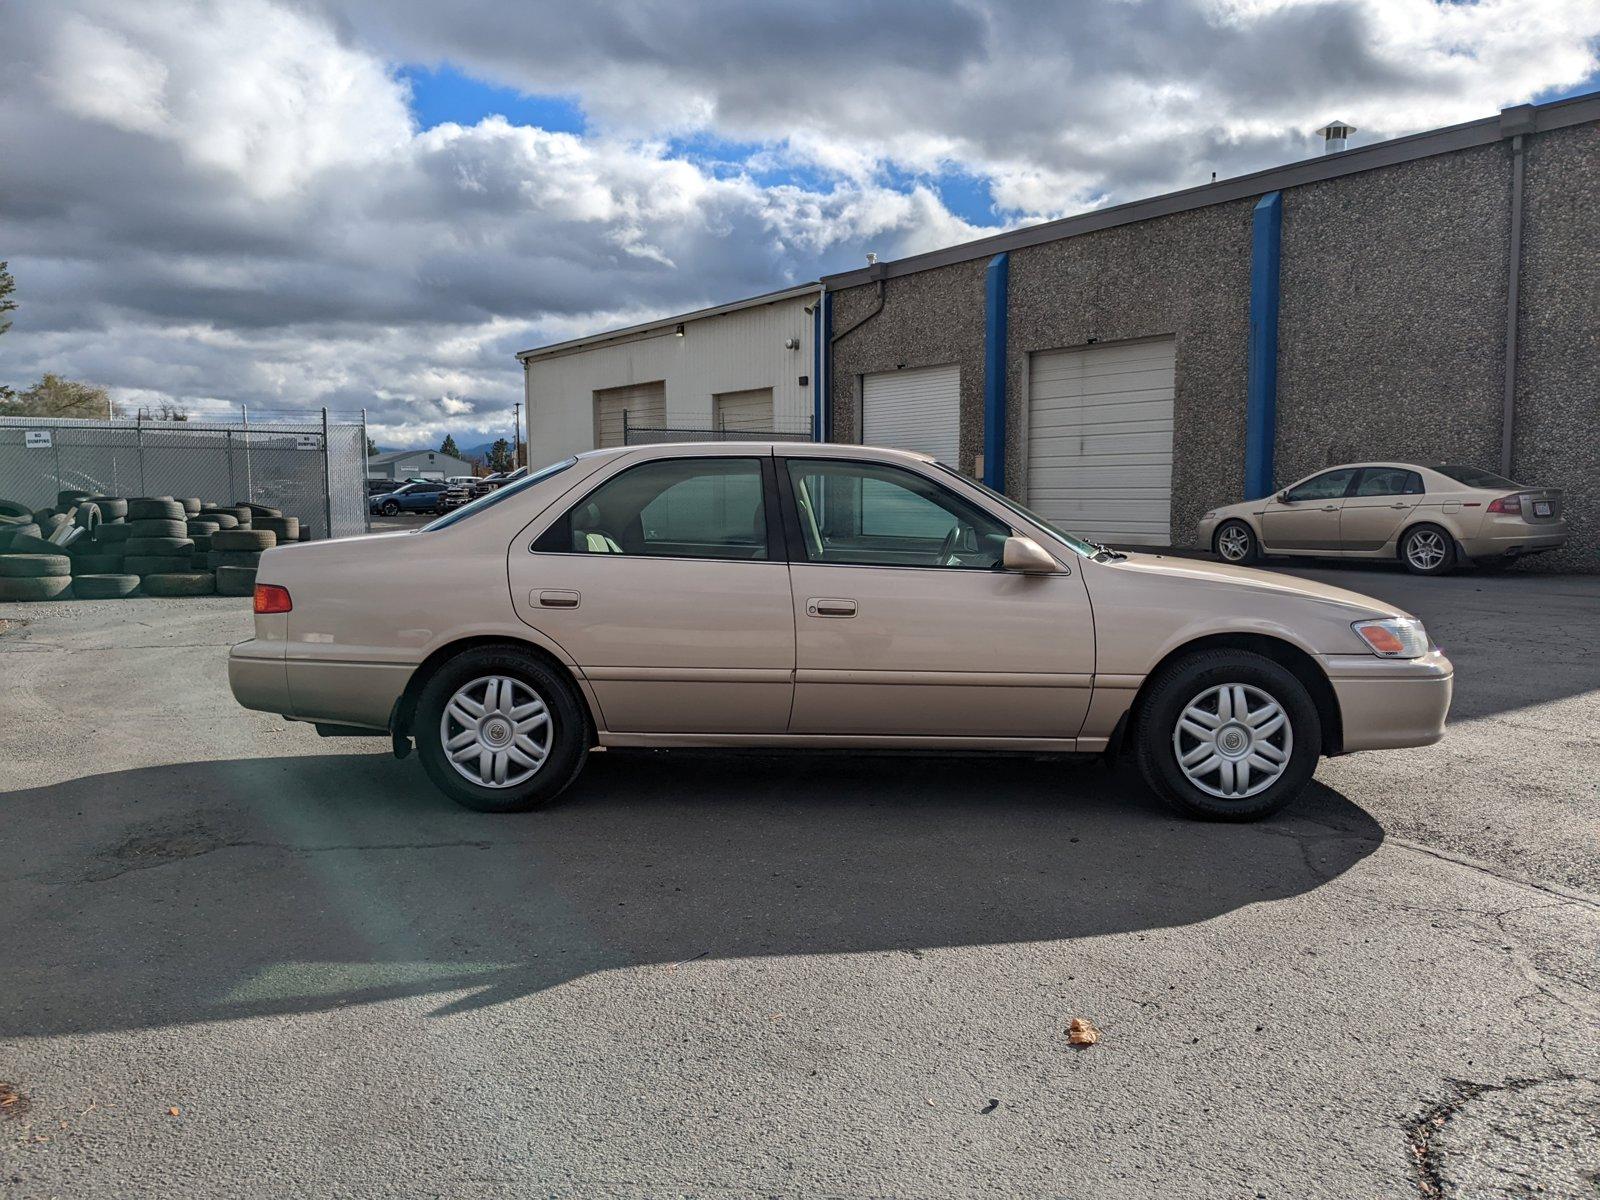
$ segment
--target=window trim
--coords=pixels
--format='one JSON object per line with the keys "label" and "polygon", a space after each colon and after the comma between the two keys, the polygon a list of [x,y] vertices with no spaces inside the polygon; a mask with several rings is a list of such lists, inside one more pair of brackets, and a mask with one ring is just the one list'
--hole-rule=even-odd
{"label": "window trim", "polygon": [[[770,453],[765,455],[663,455],[630,464],[595,482],[578,497],[568,502],[559,514],[535,533],[528,543],[529,554],[544,557],[567,557],[624,562],[656,561],[746,563],[754,565],[785,564],[789,561],[789,549],[779,510],[773,458]],[[640,554],[596,554],[568,549],[559,550],[539,548],[538,543],[557,527],[565,526],[568,532],[565,544],[570,547],[570,518],[573,512],[601,489],[630,472],[664,463],[688,463],[693,462],[756,462],[760,473],[767,538],[767,555],[763,558],[739,558],[696,555]]]}
{"label": "window trim", "polygon": [[987,568],[942,566],[937,564],[817,562],[807,556],[789,469],[789,463],[820,463],[874,467],[903,472],[924,480],[934,487],[954,497],[961,505],[977,510],[1006,528],[1009,536],[1018,536],[1018,529],[1009,519],[999,516],[986,506],[971,500],[950,488],[944,481],[929,473],[924,473],[902,463],[843,456],[799,455],[776,456],[775,476],[782,503],[782,514],[791,554],[789,560],[792,564],[819,567],[881,570],[956,571],[976,575],[1004,572],[1003,562]]}

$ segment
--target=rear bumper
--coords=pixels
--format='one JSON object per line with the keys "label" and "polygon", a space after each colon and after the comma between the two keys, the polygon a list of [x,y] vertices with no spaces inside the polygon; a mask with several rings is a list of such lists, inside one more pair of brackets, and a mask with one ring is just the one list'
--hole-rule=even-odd
{"label": "rear bumper", "polygon": [[229,682],[236,701],[246,708],[278,714],[289,714],[290,708],[286,665],[281,642],[270,650],[262,643],[252,639],[231,647],[228,663]]}
{"label": "rear bumper", "polygon": [[1568,541],[1568,526],[1564,520],[1537,525],[1519,523],[1521,527],[1506,530],[1501,523],[1485,523],[1478,536],[1462,539],[1462,546],[1469,557],[1489,557],[1514,556],[1558,549]]}
{"label": "rear bumper", "polygon": [[1437,649],[1420,660],[1387,660],[1365,655],[1337,655],[1326,660],[1329,677],[1341,710],[1343,753],[1434,744],[1442,738],[1453,692],[1453,665]]}
{"label": "rear bumper", "polygon": [[244,707],[303,720],[387,731],[396,704],[415,668],[414,664],[326,661],[285,658],[285,645],[252,640],[233,646],[229,656],[229,683],[237,702]]}

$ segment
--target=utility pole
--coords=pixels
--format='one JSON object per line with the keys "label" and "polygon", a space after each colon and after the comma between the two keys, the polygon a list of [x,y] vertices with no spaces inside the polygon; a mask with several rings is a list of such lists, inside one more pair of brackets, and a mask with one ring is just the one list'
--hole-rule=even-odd
{"label": "utility pole", "polygon": [[521,430],[520,415],[520,402],[514,402],[514,456],[513,465],[514,469],[523,465],[522,456],[522,445],[520,435]]}

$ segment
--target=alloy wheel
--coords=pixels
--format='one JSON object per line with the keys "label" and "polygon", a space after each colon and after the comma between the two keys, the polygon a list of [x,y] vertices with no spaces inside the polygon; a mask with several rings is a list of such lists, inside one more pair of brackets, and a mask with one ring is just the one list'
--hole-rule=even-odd
{"label": "alloy wheel", "polygon": [[1224,529],[1218,537],[1218,549],[1223,559],[1232,562],[1242,562],[1248,553],[1250,542],[1250,534],[1243,526],[1233,525]]}
{"label": "alloy wheel", "polygon": [[1293,752],[1293,735],[1286,711],[1274,697],[1254,685],[1232,683],[1213,686],[1193,697],[1181,712],[1171,739],[1179,767],[1190,783],[1210,795],[1224,799],[1244,799],[1265,791],[1284,773]]}
{"label": "alloy wheel", "polygon": [[550,713],[543,699],[524,681],[502,675],[475,679],[459,688],[445,706],[440,719],[440,740],[446,758],[456,772],[475,785],[491,788],[509,788],[524,783],[540,769],[550,753],[553,730]]}
{"label": "alloy wheel", "polygon": [[1430,529],[1422,529],[1412,534],[1407,542],[1406,551],[1408,562],[1417,569],[1423,571],[1433,570],[1446,559],[1447,549],[1442,535]]}

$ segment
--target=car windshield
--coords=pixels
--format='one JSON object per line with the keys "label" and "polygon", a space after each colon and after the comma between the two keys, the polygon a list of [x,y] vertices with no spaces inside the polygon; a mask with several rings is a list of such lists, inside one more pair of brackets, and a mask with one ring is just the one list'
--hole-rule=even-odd
{"label": "car windshield", "polygon": [[570,457],[498,488],[428,523],[418,532],[426,532],[444,528],[467,519],[575,465],[577,461],[576,457]]}
{"label": "car windshield", "polygon": [[1459,464],[1443,464],[1435,468],[1442,474],[1471,488],[1497,489],[1502,488],[1517,489],[1520,485],[1499,475],[1472,466]]}
{"label": "car windshield", "polygon": [[1075,553],[1086,558],[1094,558],[1102,548],[1061,530],[1031,510],[983,483],[963,476],[943,463],[936,463],[939,468],[961,479],[965,483],[976,487],[1010,511],[1038,526]]}

